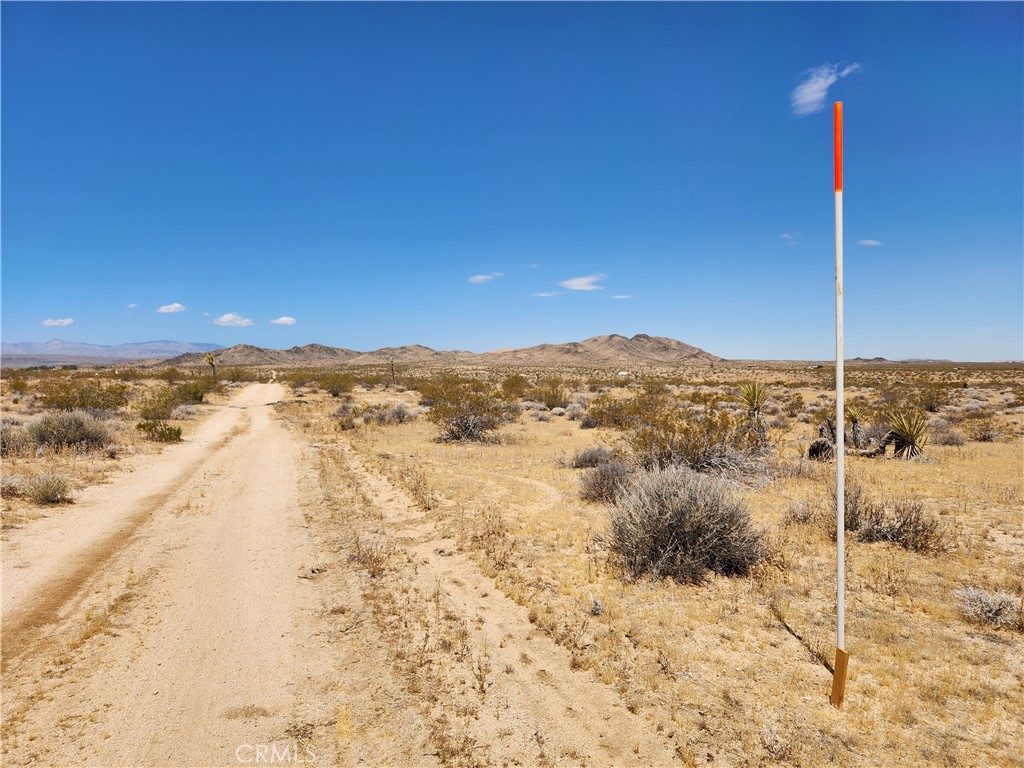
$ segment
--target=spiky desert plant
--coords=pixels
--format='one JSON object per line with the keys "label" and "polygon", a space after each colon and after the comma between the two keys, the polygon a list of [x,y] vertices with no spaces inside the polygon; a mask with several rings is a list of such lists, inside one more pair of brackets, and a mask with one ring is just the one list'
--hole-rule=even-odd
{"label": "spiky desert plant", "polygon": [[890,438],[894,448],[894,457],[909,460],[921,455],[927,440],[925,433],[926,419],[924,413],[919,411],[896,411],[889,414],[890,431],[886,439]]}
{"label": "spiky desert plant", "polygon": [[763,442],[767,440],[767,423],[762,409],[768,397],[768,390],[767,386],[758,382],[740,384],[740,398],[747,411],[751,427]]}
{"label": "spiky desert plant", "polygon": [[864,448],[866,441],[863,429],[860,424],[865,415],[864,409],[860,406],[856,404],[847,404],[845,407],[845,415],[851,426],[853,442],[855,448],[860,449]]}
{"label": "spiky desert plant", "polygon": [[216,371],[215,362],[213,354],[214,353],[207,351],[204,357],[206,363],[211,367],[213,380],[216,381]]}

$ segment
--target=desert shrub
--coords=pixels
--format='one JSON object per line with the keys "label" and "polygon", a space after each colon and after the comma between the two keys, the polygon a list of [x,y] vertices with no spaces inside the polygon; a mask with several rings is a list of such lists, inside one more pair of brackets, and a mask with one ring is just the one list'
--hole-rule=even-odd
{"label": "desert shrub", "polygon": [[482,382],[462,380],[453,374],[445,373],[422,385],[420,391],[424,401],[430,401],[430,410],[427,415],[428,419],[439,428],[442,440],[459,441],[478,441],[486,439],[505,422],[514,420],[517,409],[512,408],[498,396],[496,391]]}
{"label": "desert shrub", "polygon": [[929,420],[927,425],[930,435],[931,441],[939,445],[948,446],[960,446],[965,445],[966,439],[962,433],[954,428],[947,420],[940,418],[934,418]]}
{"label": "desert shrub", "polygon": [[557,377],[550,377],[540,381],[534,388],[531,393],[532,398],[542,403],[550,409],[566,407],[570,401],[570,394],[564,385],[563,380]]}
{"label": "desert shrub", "polygon": [[588,448],[582,449],[575,454],[570,463],[571,468],[592,468],[610,461],[614,458],[614,453],[610,448],[603,446],[593,446]]}
{"label": "desert shrub", "polygon": [[545,423],[550,422],[551,419],[549,414],[544,412],[533,412],[529,415],[536,421]]}
{"label": "desert shrub", "polygon": [[802,411],[804,407],[804,403],[803,396],[798,392],[793,392],[783,400],[783,410],[786,415],[792,418],[797,417]]}
{"label": "desert shrub", "polygon": [[979,442],[994,442],[999,440],[1003,435],[1002,429],[1000,428],[996,419],[990,414],[986,414],[980,417],[967,419],[962,423],[965,432],[970,439]]}
{"label": "desert shrub", "polygon": [[175,405],[193,405],[202,403],[207,392],[213,391],[215,387],[212,379],[195,379],[180,383],[172,389],[173,394],[172,396]]}
{"label": "desert shrub", "polygon": [[[844,530],[858,532],[868,519],[875,519],[881,511],[880,506],[870,498],[864,486],[847,473],[844,478]],[[826,507],[824,524],[831,540],[835,541],[837,537],[837,512],[838,502],[836,486],[834,482],[828,488],[829,503]]]}
{"label": "desert shrub", "polygon": [[590,429],[595,428],[599,426],[597,419],[588,413],[583,416],[580,420],[580,429]]}
{"label": "desert shrub", "polygon": [[30,479],[23,484],[22,494],[37,504],[71,503],[72,499],[70,482],[65,476],[54,473],[42,473]]}
{"label": "desert shrub", "polygon": [[343,403],[334,410],[333,415],[338,421],[339,427],[343,430],[350,430],[356,428],[355,419],[355,414],[354,407],[349,403]]}
{"label": "desert shrub", "polygon": [[667,398],[663,393],[652,394],[648,392],[644,392],[632,398],[617,398],[607,394],[598,395],[591,403],[588,414],[595,422],[597,426],[621,429],[627,429],[665,410]]}
{"label": "desert shrub", "polygon": [[119,382],[105,384],[95,379],[80,379],[64,377],[52,377],[41,380],[36,387],[36,392],[39,398],[46,407],[61,410],[91,409],[104,410],[112,410],[127,405],[128,401],[129,385]]}
{"label": "desert shrub", "polygon": [[0,498],[13,498],[20,497],[24,495],[25,478],[20,475],[3,475],[0,479]]}
{"label": "desert shrub", "polygon": [[586,501],[606,503],[613,503],[617,496],[629,481],[629,469],[624,463],[608,460],[589,469],[580,477],[580,494],[582,499]]}
{"label": "desert shrub", "polygon": [[394,405],[378,405],[368,406],[364,411],[362,417],[365,424],[374,423],[381,426],[399,424],[415,420],[416,414],[410,410],[405,403],[398,403]]}
{"label": "desert shrub", "polygon": [[634,459],[639,466],[646,469],[683,465],[698,471],[724,470],[750,467],[753,459],[764,454],[764,444],[746,419],[739,419],[724,411],[709,409],[691,412],[685,415],[674,409],[666,408],[647,416],[626,433],[625,440],[632,451]]}
{"label": "desert shrub", "polygon": [[939,411],[945,406],[950,404],[952,400],[951,392],[947,386],[939,384],[932,384],[923,386],[916,390],[912,397],[917,406],[927,412],[934,413]]}
{"label": "desert shrub", "polygon": [[972,622],[988,624],[994,627],[1009,627],[1024,631],[1024,603],[1021,598],[1003,591],[993,593],[977,586],[963,586],[953,592],[953,596],[957,601],[964,617]]}
{"label": "desert shrub", "polygon": [[564,414],[567,419],[571,421],[579,421],[586,415],[586,408],[583,404],[574,402],[567,406]]}
{"label": "desert shrub", "polygon": [[503,397],[508,400],[521,400],[526,394],[530,385],[528,379],[524,376],[520,374],[511,374],[503,379],[501,385],[501,389]]}
{"label": "desert shrub", "polygon": [[908,498],[899,498],[884,506],[877,505],[868,509],[861,522],[858,532],[858,540],[865,542],[890,542],[909,550],[927,554],[937,554],[951,550],[954,545],[953,536],[947,527],[936,517],[925,512],[923,504],[920,500]]}
{"label": "desert shrub", "polygon": [[346,393],[351,392],[355,385],[355,380],[353,376],[344,373],[327,371],[318,374],[316,379],[319,387],[327,392],[333,397],[338,397]]}
{"label": "desert shrub", "polygon": [[27,424],[25,429],[28,439],[37,445],[55,448],[76,448],[80,449],[101,448],[111,440],[111,432],[103,421],[83,411],[61,411],[41,415]]}
{"label": "desert shrub", "polygon": [[179,405],[174,407],[170,414],[170,418],[174,420],[189,420],[195,418],[199,413],[198,409],[191,405]]}
{"label": "desert shrub", "polygon": [[25,429],[18,425],[6,420],[0,421],[0,456],[12,456],[20,453],[32,443]]}
{"label": "desert shrub", "polygon": [[28,383],[25,378],[19,375],[15,375],[4,379],[6,386],[13,392],[20,395],[28,394],[29,388]]}
{"label": "desert shrub", "polygon": [[701,583],[710,571],[728,576],[745,574],[766,555],[763,535],[752,526],[747,508],[741,498],[729,494],[722,483],[683,467],[640,471],[618,495],[611,511],[610,546],[630,574],[636,576],[670,577],[682,583]]}
{"label": "desert shrub", "polygon": [[182,437],[182,431],[181,427],[172,426],[161,420],[142,420],[135,427],[142,432],[150,439],[157,442],[172,443],[181,441]]}

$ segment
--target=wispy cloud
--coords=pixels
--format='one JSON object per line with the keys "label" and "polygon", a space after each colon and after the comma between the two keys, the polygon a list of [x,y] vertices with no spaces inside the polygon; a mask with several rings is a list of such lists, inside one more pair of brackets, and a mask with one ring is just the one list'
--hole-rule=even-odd
{"label": "wispy cloud", "polygon": [[600,290],[604,287],[596,284],[600,281],[607,277],[601,273],[588,276],[567,279],[559,284],[566,289],[577,291],[585,291]]}
{"label": "wispy cloud", "polygon": [[611,299],[616,300],[628,300],[634,297],[631,295],[622,294],[616,295],[610,297]]}
{"label": "wispy cloud", "polygon": [[789,232],[780,235],[779,237],[788,245],[798,245],[800,242],[801,233]]}
{"label": "wispy cloud", "polygon": [[129,309],[133,309],[138,307],[137,303],[131,303],[127,305],[128,310]]}
{"label": "wispy cloud", "polygon": [[498,272],[494,272],[487,274],[482,274],[474,275],[468,278],[468,282],[475,284],[485,283],[504,276],[504,273]]}
{"label": "wispy cloud", "polygon": [[162,313],[177,313],[185,311],[186,307],[179,303],[175,302],[167,305],[162,306],[157,309],[157,312]]}
{"label": "wispy cloud", "polygon": [[544,298],[557,296],[561,294],[561,292],[536,292],[531,295],[538,297]]}
{"label": "wispy cloud", "polygon": [[47,319],[42,321],[42,325],[48,327],[64,327],[69,326],[74,323],[74,318],[64,318],[62,319]]}
{"label": "wispy cloud", "polygon": [[881,245],[880,241],[869,239],[863,240],[857,240],[858,245],[865,246],[879,246]]}
{"label": "wispy cloud", "polygon": [[809,71],[806,77],[793,91],[791,95],[791,104],[794,115],[801,117],[821,111],[825,105],[829,88],[840,79],[859,70],[860,66],[857,62],[842,67],[832,64],[825,64]]}
{"label": "wispy cloud", "polygon": [[296,319],[292,317],[288,316],[283,316],[276,319],[270,321],[271,324],[291,326],[296,324]]}
{"label": "wispy cloud", "polygon": [[247,327],[253,325],[253,320],[241,316],[235,313],[227,313],[211,321],[219,326],[238,327]]}

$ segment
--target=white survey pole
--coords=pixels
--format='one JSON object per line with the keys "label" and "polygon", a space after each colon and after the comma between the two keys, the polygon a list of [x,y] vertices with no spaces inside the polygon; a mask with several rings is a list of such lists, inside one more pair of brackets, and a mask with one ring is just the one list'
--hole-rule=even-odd
{"label": "white survey pole", "polygon": [[831,701],[835,707],[840,707],[844,696],[846,671],[848,655],[845,649],[845,521],[844,368],[843,289],[843,157],[842,102],[834,102],[834,183],[835,205],[835,267],[836,355],[836,482],[837,600],[837,648]]}

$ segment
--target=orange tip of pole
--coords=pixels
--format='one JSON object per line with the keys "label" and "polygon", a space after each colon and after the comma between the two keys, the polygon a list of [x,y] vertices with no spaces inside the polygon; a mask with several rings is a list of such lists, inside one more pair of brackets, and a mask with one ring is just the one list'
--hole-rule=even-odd
{"label": "orange tip of pole", "polygon": [[843,106],[842,102],[834,102],[834,183],[835,191],[840,192],[843,188],[842,147],[842,110]]}

